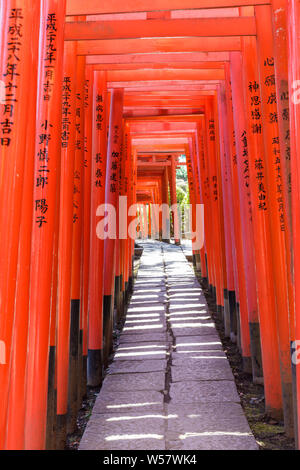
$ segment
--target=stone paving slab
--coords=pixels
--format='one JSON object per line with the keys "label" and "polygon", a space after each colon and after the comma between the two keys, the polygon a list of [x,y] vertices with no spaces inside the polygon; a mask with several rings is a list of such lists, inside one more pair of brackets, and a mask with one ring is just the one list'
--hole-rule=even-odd
{"label": "stone paving slab", "polygon": [[201,326],[202,327],[192,327],[194,326],[188,327],[184,327],[180,325],[173,325],[173,333],[175,337],[190,336],[198,335],[200,337],[206,335],[211,335],[214,329],[215,328],[213,324],[209,323],[209,324]]}
{"label": "stone paving slab", "polygon": [[143,334],[146,332],[150,333],[155,334],[156,331],[161,333],[162,332],[166,331],[166,326],[165,324],[161,322],[160,324],[154,325],[148,325],[124,326],[123,331],[123,335],[135,333],[133,334]]}
{"label": "stone paving slab", "polygon": [[167,366],[166,360],[160,359],[150,359],[146,361],[136,360],[115,360],[109,367],[109,374],[127,374],[137,372],[135,373],[154,372],[165,371]]}
{"label": "stone paving slab", "polygon": [[170,387],[170,395],[172,404],[209,403],[212,402],[240,402],[240,399],[236,389],[235,382],[226,380],[220,381],[196,381],[172,383]]}
{"label": "stone paving slab", "polygon": [[213,321],[209,312],[204,294],[180,247],[156,242],[142,242],[144,249],[138,274],[123,331],[118,339],[119,345],[95,404],[92,414],[81,441],[80,449],[103,450],[148,450],[257,449],[257,445],[244,415],[231,370]]}
{"label": "stone paving slab", "polygon": [[147,448],[152,449],[153,445],[155,450],[165,450],[164,438],[165,430],[165,421],[164,413],[151,412],[149,413],[141,412],[143,413],[131,413],[112,415],[96,415],[91,418],[86,428],[86,432],[92,435],[96,446],[99,445],[101,450],[108,450],[129,449],[134,450]]}
{"label": "stone paving slab", "polygon": [[[160,325],[166,326],[166,317],[161,315],[158,317],[143,318],[139,319],[135,318],[130,318],[125,322],[124,326],[124,330],[128,328],[137,327],[142,327],[144,326],[147,330],[149,326],[150,327],[155,327],[155,328]],[[141,329],[143,328],[139,328],[137,329]]]}
{"label": "stone paving slab", "polygon": [[136,303],[140,303],[145,302],[149,303],[154,302],[152,303],[162,302],[162,303],[166,301],[167,300],[167,296],[164,292],[163,294],[159,293],[161,294],[150,295],[152,294],[137,294],[132,296],[131,301],[131,305],[135,304]]}
{"label": "stone paving slab", "polygon": [[167,420],[167,448],[175,450],[203,449],[224,450],[234,449],[257,450],[258,447],[250,431],[249,426],[240,404],[228,402],[230,403],[219,403],[184,405],[179,408],[174,405],[168,405],[167,409],[168,415],[178,416],[174,419]]}
{"label": "stone paving slab", "polygon": [[175,350],[186,349],[190,347],[197,348],[199,347],[199,350],[204,349],[210,349],[210,350],[214,349],[223,350],[221,341],[218,335],[214,334],[215,335],[208,335],[203,338],[199,338],[198,336],[189,336],[180,338],[176,341]]}
{"label": "stone paving slab", "polygon": [[162,372],[136,373],[132,373],[115,375],[110,375],[106,376],[102,386],[102,392],[103,394],[111,391],[115,392],[122,391],[146,391],[150,390],[159,391],[163,391],[165,386],[165,375],[164,371]]}
{"label": "stone paving slab", "polygon": [[135,450],[165,450],[165,445],[164,434],[159,434],[155,433],[153,434],[147,433],[135,434],[125,434],[107,435],[101,432],[95,433],[85,432],[80,444],[79,450]]}
{"label": "stone paving slab", "polygon": [[226,358],[212,359],[209,356],[205,359],[191,359],[188,357],[178,360],[172,361],[172,382],[203,381],[216,380],[234,380],[233,374]]}
{"label": "stone paving slab", "polygon": [[167,352],[162,350],[152,351],[144,351],[138,350],[140,351],[117,352],[114,357],[114,360],[118,362],[125,361],[123,360],[130,361],[147,361],[155,359],[166,359],[167,355]]}
{"label": "stone paving slab", "polygon": [[106,392],[105,394],[100,392],[93,409],[93,413],[99,413],[101,414],[110,412],[111,413],[130,412],[139,410],[148,411],[159,411],[163,405],[163,394],[156,391],[139,391],[135,392],[129,391],[131,392]]}
{"label": "stone paving slab", "polygon": [[146,304],[141,307],[142,306],[137,306],[133,305],[128,308],[128,313],[130,314],[134,312],[141,313],[158,313],[165,312],[165,304],[163,303],[155,303],[152,305],[150,301],[149,304]]}
{"label": "stone paving slab", "polygon": [[146,342],[152,341],[165,343],[167,339],[167,337],[166,332],[160,332],[158,331],[154,333],[156,334],[150,333],[148,333],[138,334],[138,338],[136,333],[128,334],[124,335],[124,334],[121,335],[119,340],[120,344],[125,343]]}
{"label": "stone paving slab", "polygon": [[213,359],[219,359],[223,361],[228,361],[226,355],[223,350],[222,352],[221,350],[215,351],[217,350],[210,351],[204,350],[206,351],[200,351],[194,350],[196,351],[185,352],[183,351],[172,353],[172,365],[175,365],[177,362],[185,360],[185,361],[189,361],[208,358]]}

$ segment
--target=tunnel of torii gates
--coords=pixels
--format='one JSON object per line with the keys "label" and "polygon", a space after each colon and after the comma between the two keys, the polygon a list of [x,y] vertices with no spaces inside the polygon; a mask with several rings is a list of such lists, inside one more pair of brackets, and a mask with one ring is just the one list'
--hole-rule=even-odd
{"label": "tunnel of torii gates", "polygon": [[[300,165],[297,153],[300,142],[299,86],[300,82],[300,0],[0,0],[0,83],[1,87],[0,126],[0,449],[60,449],[76,425],[76,416],[87,386],[99,386],[112,349],[114,326],[123,315],[133,282],[134,240],[122,232],[115,238],[99,236],[100,205],[111,204],[120,215],[120,196],[127,196],[128,207],[137,204],[138,210],[125,215],[128,227],[134,220],[145,236],[146,229],[162,233],[163,216],[158,217],[158,227],[150,226],[151,205],[176,203],[176,169],[185,154],[192,213],[197,204],[204,204],[205,242],[201,250],[192,250],[195,267],[211,289],[228,337],[239,346],[245,371],[264,386],[266,414],[284,422],[287,435],[294,436],[299,447],[298,427],[300,415],[300,368],[296,350],[300,339]],[[174,229],[178,223],[176,211],[172,214]]]}

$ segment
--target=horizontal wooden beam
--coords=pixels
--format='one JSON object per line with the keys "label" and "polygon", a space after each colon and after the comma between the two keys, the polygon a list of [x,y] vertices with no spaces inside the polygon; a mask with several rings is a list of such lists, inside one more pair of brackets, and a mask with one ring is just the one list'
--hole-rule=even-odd
{"label": "horizontal wooden beam", "polygon": [[160,80],[221,80],[225,79],[224,70],[218,69],[207,70],[205,69],[193,70],[189,69],[183,70],[182,69],[176,70],[154,70],[150,69],[146,70],[136,70],[132,71],[128,70],[116,71],[107,71],[107,82],[118,82],[122,81],[126,82],[131,81]]}
{"label": "horizontal wooden beam", "polygon": [[152,117],[136,118],[128,118],[126,121],[126,126],[127,124],[131,127],[134,123],[141,122],[165,122],[163,121],[172,122],[197,122],[204,119],[202,115],[193,115],[189,114],[184,116],[179,115],[155,117],[151,116]]}
{"label": "horizontal wooden beam", "polygon": [[192,87],[190,89],[197,89],[201,90],[201,87],[207,87],[220,84],[220,80],[175,80],[171,82],[168,80],[147,80],[143,81],[131,81],[109,82],[107,84],[107,89],[121,88],[129,90],[134,89],[137,91],[145,91],[149,87],[154,87],[161,90],[166,89],[170,90],[172,87],[178,89],[188,89],[185,87]]}
{"label": "horizontal wooden beam", "polygon": [[183,63],[185,62],[190,63],[197,62],[195,63],[206,62],[206,63],[213,62],[222,62],[229,61],[229,53],[225,52],[211,52],[207,53],[197,52],[194,53],[185,52],[181,53],[168,53],[146,54],[142,54],[100,55],[91,55],[86,57],[86,64],[100,64],[104,65],[111,64],[115,65],[120,64],[138,64],[151,63],[152,65],[156,64],[179,63]]}
{"label": "horizontal wooden beam", "polygon": [[132,145],[135,145],[140,147],[143,146],[150,146],[158,144],[161,145],[170,145],[168,144],[175,145],[184,144],[188,143],[186,138],[179,138],[175,137],[167,138],[161,138],[159,137],[155,139],[147,138],[140,138],[136,137],[132,139]]}
{"label": "horizontal wooden beam", "polygon": [[186,139],[190,137],[190,138],[194,136],[196,131],[195,130],[187,132],[175,134],[171,132],[163,134],[151,133],[143,134],[132,136],[133,139],[138,138],[150,139],[153,140],[159,138],[170,138],[175,139],[182,138]]}
{"label": "horizontal wooden beam", "polygon": [[189,100],[179,101],[169,99],[171,100],[154,100],[146,102],[138,101],[129,101],[125,100],[124,104],[124,108],[128,109],[132,108],[132,109],[140,107],[147,108],[200,108],[204,107],[203,101],[201,99],[195,100]]}
{"label": "horizontal wooden beam", "polygon": [[145,162],[137,161],[137,166],[142,167],[164,167],[171,166],[171,162],[156,162],[158,161],[152,162]]}
{"label": "horizontal wooden beam", "polygon": [[139,121],[135,122],[131,122],[130,129],[131,134],[140,133],[145,133],[150,131],[153,132],[166,132],[191,131],[196,128],[196,123],[188,122],[166,122],[160,121],[162,122],[156,121]]}
{"label": "horizontal wooden beam", "polygon": [[124,111],[123,117],[127,119],[141,119],[154,118],[156,117],[160,119],[165,117],[169,118],[173,116],[180,116],[184,118],[189,115],[191,116],[200,117],[204,115],[202,109],[194,109],[190,108],[186,109],[182,108],[166,109],[151,108],[153,109],[145,108],[147,109],[141,108],[137,108],[133,110]]}
{"label": "horizontal wooden beam", "polygon": [[[149,92],[155,92],[162,91],[165,93],[173,93],[184,92],[186,89],[186,85],[175,85],[171,84],[167,85],[161,85],[159,81],[157,82],[152,82],[152,85],[144,86],[141,90],[141,87],[137,87],[133,86],[129,87],[123,87],[126,94],[134,93]],[[190,85],[189,91],[193,92],[197,92],[202,95],[210,95],[216,90],[217,86],[216,84],[206,85],[195,85]]]}
{"label": "horizontal wooden beam", "polygon": [[171,93],[167,91],[162,90],[158,91],[151,91],[145,92],[141,91],[139,92],[128,90],[125,95],[125,100],[126,98],[149,99],[154,98],[169,99],[167,98],[176,99],[197,98],[201,97],[201,93],[199,91],[189,90],[181,91],[183,90],[174,91]]}
{"label": "horizontal wooden beam", "polygon": [[[158,19],[174,19],[191,18],[220,17],[239,17],[239,8],[235,7],[232,8],[205,9],[175,10],[166,10],[147,12],[137,12],[115,13],[108,14],[88,15],[84,18],[88,21],[113,21],[117,20],[124,21],[135,20]],[[249,16],[253,15],[251,12]]]}
{"label": "horizontal wooden beam", "polygon": [[67,15],[72,16],[90,15],[99,14],[118,13],[151,11],[172,10],[197,9],[211,9],[229,7],[229,8],[243,6],[269,4],[270,2],[266,0],[181,0],[122,0],[67,0]]}
{"label": "horizontal wooden beam", "polygon": [[237,36],[255,36],[256,32],[255,17],[233,17],[231,18],[212,18],[147,20],[112,21],[65,22],[65,40],[94,40],[117,39],[144,38],[167,37],[214,37]]}
{"label": "horizontal wooden beam", "polygon": [[117,64],[96,64],[93,68],[100,71],[105,70],[130,70],[151,69],[155,70],[178,69],[223,69],[225,63],[219,62],[180,62],[173,63],[167,62],[169,63],[150,64],[152,63],[128,64],[121,63]]}
{"label": "horizontal wooden beam", "polygon": [[239,37],[230,37],[221,38],[211,37],[199,38],[195,37],[183,38],[158,38],[132,39],[125,39],[119,40],[115,39],[107,40],[98,40],[78,41],[77,48],[77,55],[84,55],[113,54],[155,53],[190,52],[228,52],[241,50],[241,41]]}

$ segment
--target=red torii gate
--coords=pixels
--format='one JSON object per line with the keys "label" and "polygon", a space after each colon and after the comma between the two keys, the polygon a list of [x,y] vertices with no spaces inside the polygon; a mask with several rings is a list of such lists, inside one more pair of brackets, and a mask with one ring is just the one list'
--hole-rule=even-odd
{"label": "red torii gate", "polygon": [[[225,333],[237,342],[242,354],[245,371],[252,373],[254,381],[264,383],[267,414],[279,418],[284,417],[286,433],[293,435],[293,423],[300,423],[300,374],[296,351],[299,330],[299,176],[297,154],[300,122],[296,96],[299,64],[299,6],[296,0],[153,0],[114,0],[36,0],[29,5],[25,0],[8,0],[0,10],[1,34],[0,72],[3,85],[0,107],[0,299],[1,305],[0,330],[0,386],[2,393],[0,408],[0,449],[37,449],[63,447],[67,433],[74,429],[75,417],[87,384],[99,385],[111,350],[115,302],[120,316],[132,283],[134,240],[122,236],[117,223],[117,238],[107,238],[101,222],[109,203],[118,215],[123,212],[119,196],[127,196],[129,205],[150,200],[168,203],[168,184],[171,190],[171,204],[176,200],[175,159],[162,156],[186,154],[190,195],[194,215],[196,204],[205,205],[205,247],[194,251],[196,264],[214,292],[220,314],[224,312]],[[159,156],[161,161],[141,162],[140,156],[148,153]],[[11,50],[11,42],[17,40],[19,48]],[[129,214],[126,229],[135,216]]]}

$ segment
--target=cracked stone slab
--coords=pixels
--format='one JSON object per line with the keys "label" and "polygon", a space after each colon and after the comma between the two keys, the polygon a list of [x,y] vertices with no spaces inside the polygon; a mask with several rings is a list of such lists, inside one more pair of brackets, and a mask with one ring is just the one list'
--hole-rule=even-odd
{"label": "cracked stone slab", "polygon": [[171,404],[207,403],[216,402],[235,402],[239,403],[240,399],[236,389],[234,381],[222,380],[220,381],[209,381],[177,382],[171,384],[170,389]]}
{"label": "cracked stone slab", "polygon": [[160,411],[163,406],[163,394],[156,391],[146,391],[124,392],[107,392],[104,394],[100,393],[97,398],[93,410],[93,412],[101,414],[106,413],[113,413],[143,411]]}
{"label": "cracked stone slab", "polygon": [[135,373],[156,372],[165,371],[167,365],[167,361],[163,359],[149,359],[144,361],[136,360],[126,360],[122,361],[118,360],[113,362],[109,367],[109,374],[122,374]]}
{"label": "cracked stone slab", "polygon": [[177,415],[176,419],[168,420],[167,425],[167,448],[171,450],[258,450],[258,446],[248,424],[240,404],[234,403],[215,403],[210,404],[201,404],[185,405],[181,406],[179,411],[177,406],[171,405],[166,406],[168,415]]}
{"label": "cracked stone slab", "polygon": [[137,373],[132,373],[116,375],[107,375],[103,383],[101,393],[107,393],[111,391],[115,392],[122,391],[146,391],[150,390],[159,391],[163,391],[165,386],[165,371],[161,372]]}
{"label": "cracked stone slab", "polygon": [[253,436],[252,436],[247,433],[238,433],[238,436],[231,433],[227,434],[222,433],[215,435],[202,435],[190,436],[182,441],[169,441],[167,449],[176,451],[183,450],[250,450],[259,450],[259,448]]}
{"label": "cracked stone slab", "polygon": [[234,380],[234,378],[226,357],[221,357],[218,359],[211,359],[209,356],[205,359],[190,359],[189,357],[176,360],[172,362],[172,369],[171,374],[173,383],[178,382],[216,380]]}

